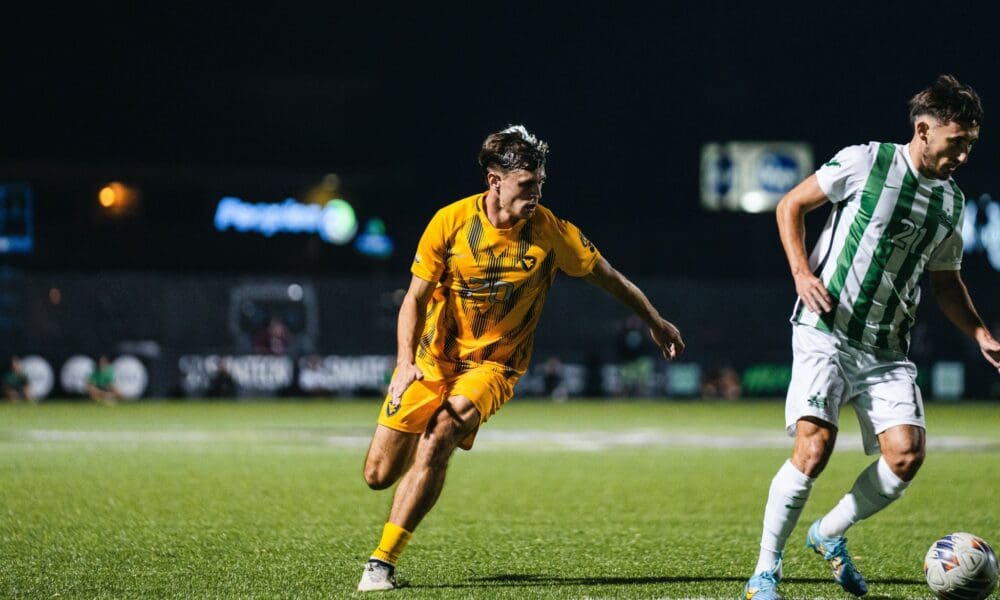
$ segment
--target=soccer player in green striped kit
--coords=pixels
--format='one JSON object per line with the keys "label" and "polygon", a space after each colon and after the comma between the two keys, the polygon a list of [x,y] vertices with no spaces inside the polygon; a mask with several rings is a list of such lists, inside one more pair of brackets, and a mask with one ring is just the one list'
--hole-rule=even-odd
{"label": "soccer player in green striped kit", "polygon": [[[809,528],[805,545],[829,561],[835,582],[857,597],[867,593],[867,584],[847,551],[845,533],[854,523],[871,516],[899,498],[916,474],[926,454],[924,413],[914,365],[907,358],[910,332],[920,298],[920,277],[927,270],[931,293],[947,318],[978,344],[986,360],[1000,370],[1000,347],[980,318],[960,276],[963,247],[961,236],[963,195],[951,175],[966,162],[979,134],[983,113],[977,92],[948,75],[942,75],[929,87],[909,100],[913,138],[906,144],[872,142],[845,148],[782,198],[777,209],[778,228],[799,297],[793,312],[793,373],[786,400],[786,429],[795,440],[792,454],[772,480],[765,509],[759,560],[744,590],[746,600],[778,599],[782,552],[813,487],[834,449],[841,407],[852,405],[859,419],[866,454],[881,456],[863,471],[840,502]],[[835,206],[810,256],[806,255],[804,216],[829,201]]]}

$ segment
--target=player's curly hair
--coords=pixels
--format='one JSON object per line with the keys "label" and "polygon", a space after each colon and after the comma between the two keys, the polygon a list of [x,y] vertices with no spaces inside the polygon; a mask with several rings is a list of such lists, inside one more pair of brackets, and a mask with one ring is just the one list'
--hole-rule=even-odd
{"label": "player's curly hair", "polygon": [[984,114],[980,99],[974,89],[967,85],[960,83],[954,76],[947,74],[943,74],[938,76],[932,85],[916,94],[909,102],[910,122],[912,126],[921,115],[929,115],[944,123],[955,121],[966,126],[981,126]]}
{"label": "player's curly hair", "polygon": [[548,144],[532,134],[522,125],[512,125],[501,131],[489,135],[483,143],[479,156],[479,163],[485,173],[492,169],[506,173],[510,171],[520,169],[532,171],[544,166],[549,148]]}

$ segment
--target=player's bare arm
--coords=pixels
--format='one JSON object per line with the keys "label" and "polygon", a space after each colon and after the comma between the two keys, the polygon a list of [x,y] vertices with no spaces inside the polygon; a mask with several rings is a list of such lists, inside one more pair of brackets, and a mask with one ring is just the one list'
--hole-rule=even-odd
{"label": "player's bare arm", "polygon": [[423,373],[415,364],[415,357],[418,340],[423,329],[427,305],[436,285],[414,275],[403,301],[399,313],[397,329],[397,350],[396,371],[387,390],[397,405],[405,390],[415,381],[423,378]]}
{"label": "player's bare arm", "polygon": [[948,319],[960,330],[976,342],[987,361],[996,368],[1000,369],[1000,343],[993,337],[976,310],[959,271],[931,271],[929,275],[930,288],[937,304]]}
{"label": "player's bare arm", "polygon": [[623,275],[611,266],[606,259],[601,258],[590,274],[584,277],[586,281],[601,288],[634,311],[650,328],[651,337],[661,350],[665,358],[672,359],[680,355],[685,347],[678,329],[671,323],[663,318],[640,289]]}
{"label": "player's bare arm", "polygon": [[779,203],[776,209],[776,218],[781,240],[795,283],[797,293],[812,313],[821,314],[829,312],[833,308],[832,300],[823,282],[812,273],[808,260],[805,243],[805,215],[829,201],[818,183],[815,175],[811,175],[786,194]]}

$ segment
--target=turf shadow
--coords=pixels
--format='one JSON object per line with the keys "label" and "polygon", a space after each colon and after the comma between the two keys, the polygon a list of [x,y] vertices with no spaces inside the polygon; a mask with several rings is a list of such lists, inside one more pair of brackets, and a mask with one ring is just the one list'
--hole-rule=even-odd
{"label": "turf shadow", "polygon": [[[545,575],[511,573],[469,578],[463,583],[416,585],[411,587],[429,588],[512,587],[510,588],[533,586],[572,586],[637,585],[691,583],[726,582],[745,583],[746,577],[713,577],[709,576],[695,577],[673,576],[623,577],[564,577]],[[924,586],[924,580],[894,578],[869,580],[870,584],[917,585]],[[787,578],[783,582],[787,584],[831,583],[830,578]]]}

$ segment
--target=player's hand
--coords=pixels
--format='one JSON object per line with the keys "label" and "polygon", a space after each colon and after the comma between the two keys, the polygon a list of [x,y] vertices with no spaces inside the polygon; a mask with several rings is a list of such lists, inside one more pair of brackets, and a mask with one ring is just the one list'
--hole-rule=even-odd
{"label": "player's hand", "polygon": [[810,310],[816,314],[822,314],[830,312],[833,307],[833,303],[829,293],[826,288],[821,279],[809,272],[802,272],[794,276],[796,290],[798,295]]}
{"label": "player's hand", "polygon": [[393,406],[398,407],[401,401],[401,397],[406,390],[414,381],[423,379],[424,375],[420,369],[413,363],[402,363],[397,365],[396,370],[389,385],[388,390]]}
{"label": "player's hand", "polygon": [[982,354],[992,366],[1000,371],[1000,342],[987,333],[987,334],[981,337],[978,341]]}
{"label": "player's hand", "polygon": [[665,359],[671,360],[683,353],[685,346],[680,333],[676,326],[661,318],[657,325],[650,328],[651,337],[660,349]]}

